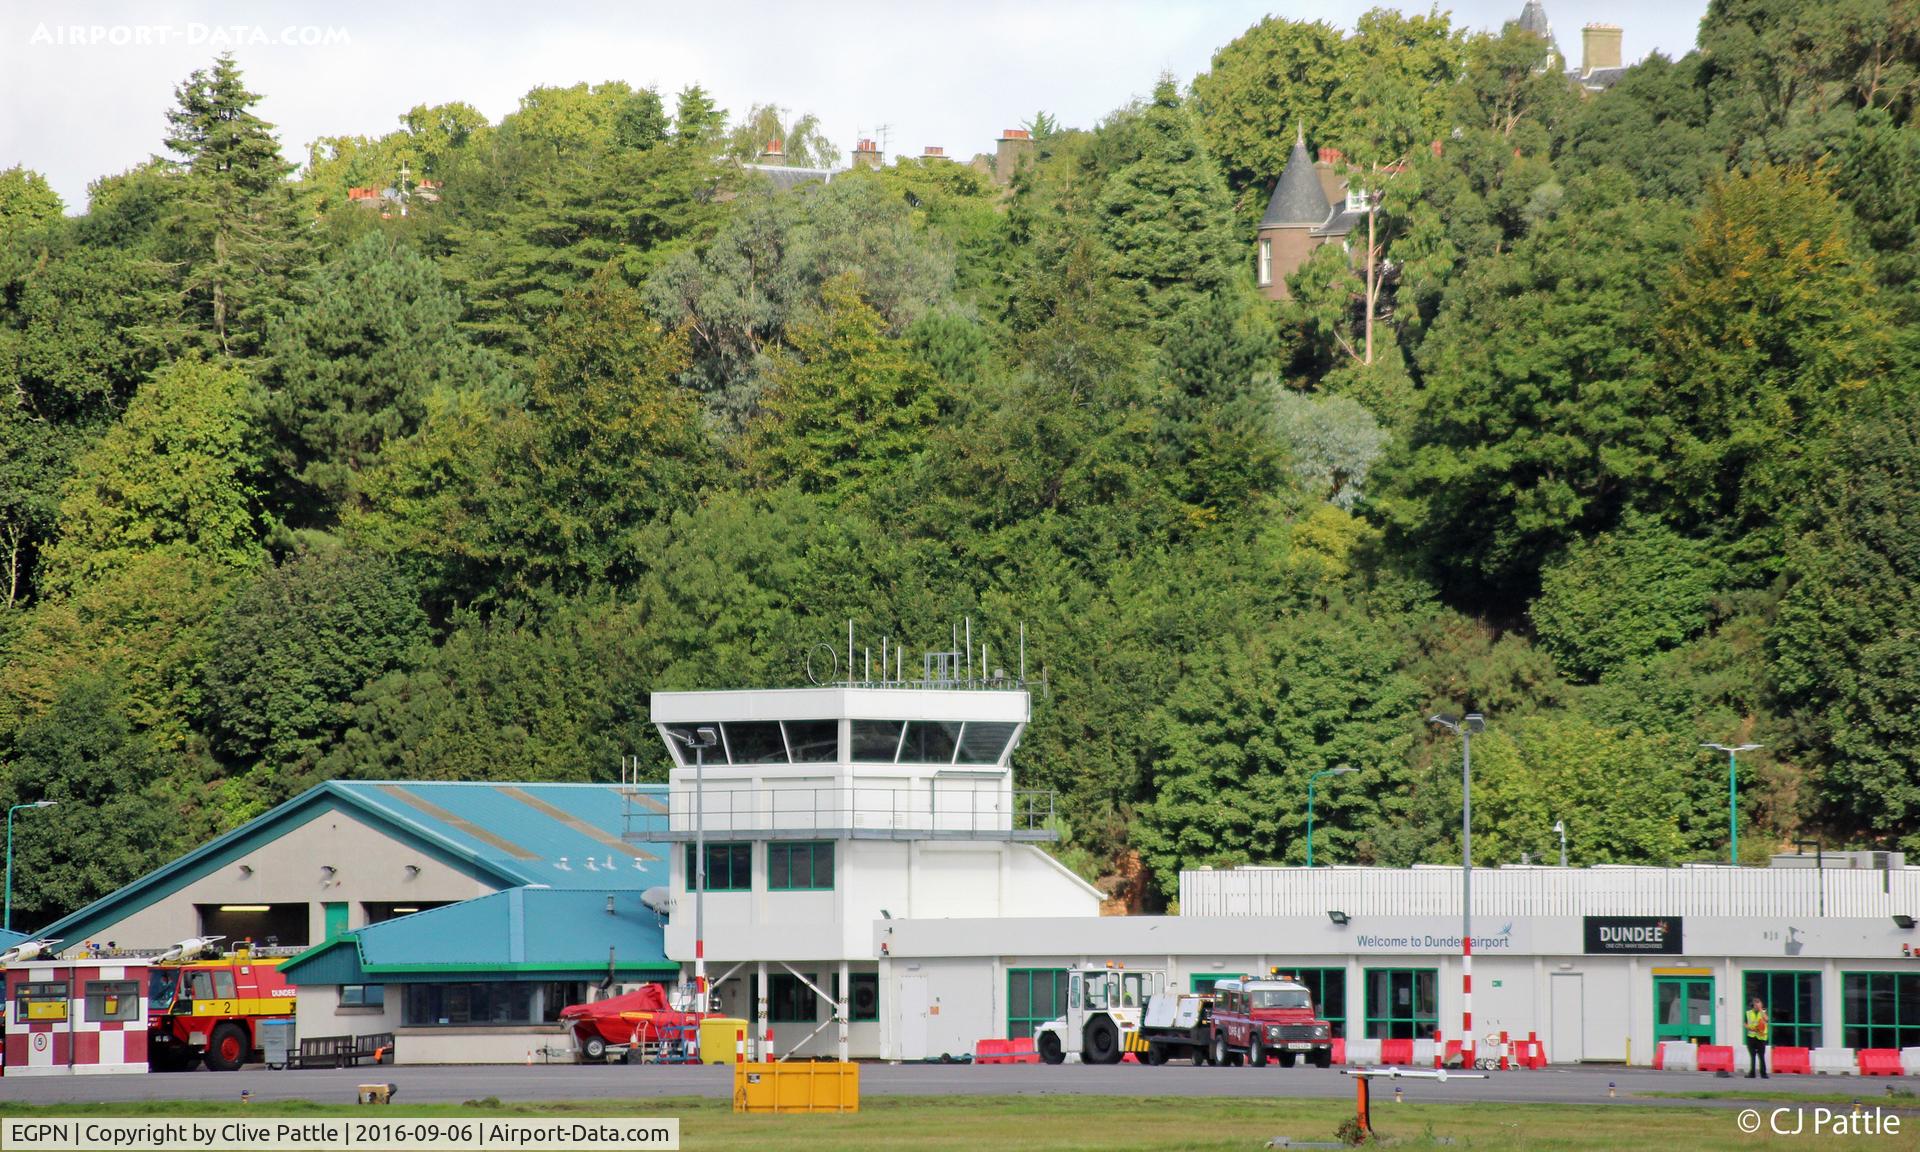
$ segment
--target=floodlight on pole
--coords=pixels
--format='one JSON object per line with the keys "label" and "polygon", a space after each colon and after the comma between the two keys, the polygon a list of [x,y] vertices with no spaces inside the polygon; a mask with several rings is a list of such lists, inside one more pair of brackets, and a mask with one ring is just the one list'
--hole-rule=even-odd
{"label": "floodlight on pole", "polygon": [[1429,722],[1460,736],[1463,747],[1462,878],[1462,978],[1463,982],[1461,1039],[1464,1057],[1470,1065],[1474,1047],[1471,1004],[1471,736],[1485,730],[1484,715],[1470,712],[1461,718],[1443,713],[1429,717]]}
{"label": "floodlight on pole", "polygon": [[1754,743],[1747,743],[1735,746],[1718,743],[1701,743],[1703,749],[1726,752],[1729,762],[1729,790],[1730,864],[1737,867],[1738,863],[1737,775],[1737,753],[1762,749],[1765,745]]}
{"label": "floodlight on pole", "polygon": [[690,732],[669,729],[669,734],[677,741],[694,752],[696,760],[695,819],[695,984],[699,998],[698,1011],[704,1012],[708,1010],[704,949],[704,901],[706,866],[704,847],[704,751],[718,743],[718,734],[712,726],[702,726]]}
{"label": "floodlight on pole", "polygon": [[0,920],[0,930],[10,931],[11,903],[11,885],[13,850],[13,823],[14,813],[21,810],[42,809],[54,806],[58,802],[51,800],[44,799],[36,801],[14,805],[8,808],[6,823],[4,913]]}
{"label": "floodlight on pole", "polygon": [[1313,867],[1314,799],[1315,784],[1320,777],[1353,774],[1361,771],[1344,763],[1333,768],[1313,773],[1309,778],[1309,790],[1307,820],[1307,843],[1306,864],[1309,868]]}

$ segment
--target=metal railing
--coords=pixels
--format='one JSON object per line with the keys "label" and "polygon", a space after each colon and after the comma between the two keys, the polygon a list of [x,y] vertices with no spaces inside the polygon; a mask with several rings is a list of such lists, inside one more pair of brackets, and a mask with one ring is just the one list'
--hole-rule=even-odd
{"label": "metal railing", "polygon": [[667,842],[693,841],[696,799],[704,811],[704,835],[709,839],[826,839],[1055,841],[1055,793],[1050,790],[1015,790],[1002,787],[941,786],[937,781],[933,787],[888,787],[857,784],[708,786],[700,798],[692,787],[672,788],[667,813],[634,812],[629,833],[633,838]]}
{"label": "metal railing", "polygon": [[[1588,868],[1474,868],[1472,909],[1476,915],[1513,916],[1635,915],[1654,910],[1667,915],[1877,917],[1920,910],[1920,868],[1854,869],[1599,866]],[[1458,866],[1423,866],[1412,868],[1336,867],[1270,867],[1182,871],[1180,878],[1180,914],[1199,916],[1324,916],[1331,907],[1355,916],[1398,915],[1459,916],[1461,883]]]}

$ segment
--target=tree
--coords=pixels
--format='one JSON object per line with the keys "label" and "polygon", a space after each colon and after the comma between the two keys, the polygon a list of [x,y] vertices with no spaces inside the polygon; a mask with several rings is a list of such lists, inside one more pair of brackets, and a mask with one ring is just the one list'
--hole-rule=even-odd
{"label": "tree", "polygon": [[1228,280],[1231,255],[1239,245],[1225,189],[1205,154],[1171,77],[1161,77],[1133,135],[1139,158],[1109,176],[1096,202],[1103,238],[1115,254],[1113,269],[1116,283],[1146,316],[1168,317],[1198,297],[1217,290]]}
{"label": "tree", "polygon": [[924,364],[916,359],[907,340],[886,336],[883,317],[862,299],[853,275],[842,274],[824,284],[819,314],[794,323],[789,333],[792,351],[777,355],[769,373],[761,414],[749,426],[741,451],[749,474],[762,486],[796,483],[802,490],[844,500],[870,488],[889,472],[909,468],[926,445],[929,431],[944,406],[941,386]]}
{"label": "tree", "polygon": [[1672,429],[1673,517],[1686,528],[1715,531],[1730,542],[1739,575],[1757,583],[1777,572],[1788,526],[1819,465],[1819,455],[1854,400],[1882,367],[1890,350],[1886,320],[1877,305],[1871,269],[1851,245],[1849,214],[1817,173],[1765,167],[1714,184],[1669,288],[1659,332],[1662,422]]}
{"label": "tree", "polygon": [[1674,648],[1698,635],[1707,625],[1710,600],[1727,578],[1708,545],[1683,538],[1658,522],[1630,516],[1620,529],[1570,544],[1565,554],[1542,573],[1542,590],[1531,606],[1531,616],[1541,642],[1563,668],[1585,678],[1598,679],[1617,666],[1643,663],[1658,651]]}
{"label": "tree", "polygon": [[46,586],[68,594],[148,551],[188,556],[231,568],[248,568],[259,560],[258,459],[254,450],[252,385],[236,370],[203,362],[182,360],[163,370],[134,399],[123,418],[77,460],[60,505],[61,535],[46,554]]}
{"label": "tree", "polygon": [[742,162],[760,162],[772,159],[767,154],[776,143],[782,152],[778,162],[788,166],[814,168],[830,168],[839,162],[841,151],[823,134],[818,117],[810,113],[799,115],[790,120],[783,119],[782,109],[770,104],[753,105],[728,134],[724,154]]}
{"label": "tree", "polygon": [[189,263],[183,284],[191,311],[209,328],[220,351],[242,357],[258,348],[271,302],[280,296],[302,250],[286,177],[295,167],[282,158],[271,127],[250,110],[260,97],[247,90],[230,53],[221,55],[211,69],[196,70],[176,91],[177,107],[169,112],[168,149],[177,155],[187,177],[175,226]]}
{"label": "tree", "polygon": [[373,678],[406,665],[427,638],[427,621],[409,584],[383,559],[335,547],[301,550],[278,565],[263,568],[226,607],[213,632],[200,703],[202,727],[236,774],[251,778],[267,802],[286,793],[285,780],[300,778],[345,726],[351,697]]}
{"label": "tree", "polygon": [[1306,126],[1321,140],[1341,86],[1342,36],[1338,29],[1324,22],[1305,23],[1268,16],[1214,54],[1208,71],[1194,78],[1192,92],[1202,140],[1219,165],[1236,202],[1236,215],[1243,219],[1256,215],[1284,167],[1297,127]]}
{"label": "tree", "polygon": [[64,208],[60,199],[40,173],[15,164],[12,168],[0,169],[0,240],[14,233],[27,231],[60,219]]}
{"label": "tree", "polygon": [[1367,475],[1389,439],[1372,416],[1361,404],[1345,396],[1314,397],[1284,390],[1274,397],[1274,425],[1294,473],[1309,495],[1325,500],[1344,510],[1352,510],[1363,500]]}
{"label": "tree", "polygon": [[677,96],[673,124],[673,141],[678,147],[705,150],[716,145],[725,128],[726,114],[700,85],[694,84],[683,89]]}
{"label": "tree", "polygon": [[489,355],[470,346],[458,327],[461,307],[430,261],[374,232],[322,267],[300,294],[296,308],[271,328],[267,349],[271,364],[264,410],[267,431],[276,448],[289,521],[300,526],[327,524],[350,490],[352,475],[377,462],[386,444],[414,432],[424,416],[426,395],[435,390],[503,390],[504,373]]}

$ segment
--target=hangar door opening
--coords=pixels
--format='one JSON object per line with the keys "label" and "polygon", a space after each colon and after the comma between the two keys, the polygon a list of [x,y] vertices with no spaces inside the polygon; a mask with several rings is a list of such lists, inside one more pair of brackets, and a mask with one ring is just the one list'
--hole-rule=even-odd
{"label": "hangar door opening", "polygon": [[303,902],[266,904],[201,904],[196,906],[202,935],[225,936],[225,946],[231,947],[243,940],[250,940],[257,945],[307,947],[310,943],[309,905]]}
{"label": "hangar door opening", "polygon": [[1551,1064],[1577,1063],[1584,1055],[1583,975],[1578,973],[1552,973],[1550,983],[1550,1017],[1545,1055]]}

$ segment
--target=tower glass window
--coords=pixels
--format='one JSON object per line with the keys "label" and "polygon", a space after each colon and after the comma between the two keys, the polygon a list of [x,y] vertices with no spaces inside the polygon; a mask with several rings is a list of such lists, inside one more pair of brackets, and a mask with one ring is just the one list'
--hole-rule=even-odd
{"label": "tower glass window", "polygon": [[1263,238],[1259,240],[1258,251],[1258,283],[1262,286],[1272,285],[1273,280],[1273,269],[1272,242],[1271,238]]}

